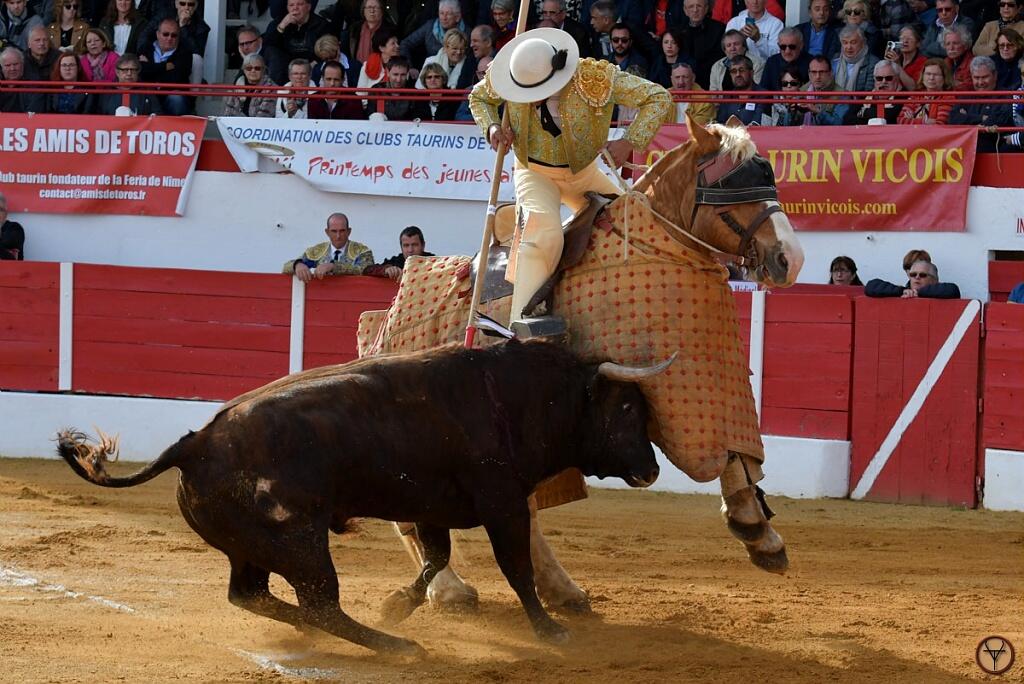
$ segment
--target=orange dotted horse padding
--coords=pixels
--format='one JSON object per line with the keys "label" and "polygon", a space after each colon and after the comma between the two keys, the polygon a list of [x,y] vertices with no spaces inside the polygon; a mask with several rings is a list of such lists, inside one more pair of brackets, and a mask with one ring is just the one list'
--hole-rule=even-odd
{"label": "orange dotted horse padding", "polygon": [[[652,412],[651,437],[674,464],[696,481],[716,479],[724,467],[728,451],[745,453],[762,462],[763,451],[735,307],[725,269],[670,237],[651,213],[645,196],[635,193],[621,197],[608,207],[615,229],[608,234],[596,228],[583,262],[566,272],[555,293],[555,312],[569,320],[570,344],[583,358],[635,365],[650,365],[679,351],[679,358],[664,374],[641,383]],[[463,339],[472,284],[469,278],[459,280],[455,274],[470,261],[469,257],[408,258],[399,292],[387,313],[369,312],[360,319],[359,344],[361,356],[418,350]],[[502,322],[507,321],[510,297],[481,306],[483,312]],[[622,237],[628,234],[628,257],[624,262]]]}

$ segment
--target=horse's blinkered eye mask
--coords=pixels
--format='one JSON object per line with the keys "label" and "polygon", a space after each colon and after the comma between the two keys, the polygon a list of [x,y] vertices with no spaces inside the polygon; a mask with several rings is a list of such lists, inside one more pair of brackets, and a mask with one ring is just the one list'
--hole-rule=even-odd
{"label": "horse's blinkered eye mask", "polygon": [[763,201],[777,201],[774,173],[770,163],[758,155],[744,162],[737,162],[724,155],[716,155],[712,157],[705,157],[698,165],[699,174],[696,192],[696,204],[724,205]]}

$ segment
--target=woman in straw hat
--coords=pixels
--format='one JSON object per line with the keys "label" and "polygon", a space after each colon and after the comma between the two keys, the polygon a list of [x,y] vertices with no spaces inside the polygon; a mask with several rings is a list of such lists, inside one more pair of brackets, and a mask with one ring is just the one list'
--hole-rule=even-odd
{"label": "woman in straw hat", "polygon": [[[617,167],[649,143],[672,106],[671,96],[662,86],[622,71],[609,62],[580,58],[578,46],[570,35],[556,28],[539,28],[519,35],[498,52],[484,79],[475,86],[469,98],[472,114],[493,148],[512,146],[515,157],[514,185],[522,229],[514,242],[508,277],[514,284],[511,321],[522,320],[526,304],[554,271],[560,257],[563,241],[560,212],[562,202],[575,212],[587,205],[586,192],[617,193],[619,188],[598,169],[597,158],[605,146]],[[607,143],[613,109],[617,105],[636,108],[638,114],[621,139]],[[501,128],[498,107],[503,104],[509,108],[509,128]]]}

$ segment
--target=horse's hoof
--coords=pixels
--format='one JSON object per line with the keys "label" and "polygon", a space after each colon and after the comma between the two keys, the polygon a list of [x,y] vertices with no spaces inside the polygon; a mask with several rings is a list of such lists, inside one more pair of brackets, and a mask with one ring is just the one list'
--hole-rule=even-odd
{"label": "horse's hoof", "polygon": [[428,652],[415,641],[395,637],[393,643],[388,645],[384,652],[387,655],[391,655],[417,659],[423,659],[428,656]]}
{"label": "horse's hoof", "polygon": [[584,595],[581,597],[569,599],[557,604],[546,604],[549,609],[563,613],[568,613],[578,615],[588,615],[594,613],[588,596]]}
{"label": "horse's hoof", "polygon": [[788,556],[784,547],[779,550],[771,553],[760,552],[754,549],[748,548],[748,554],[751,561],[755,566],[765,571],[781,575],[785,574],[789,566]]}
{"label": "horse's hoof", "polygon": [[386,625],[393,625],[402,621],[411,615],[419,605],[423,602],[422,598],[418,601],[406,587],[393,592],[384,599],[381,608],[381,620]]}
{"label": "horse's hoof", "polygon": [[536,629],[537,637],[543,641],[556,645],[564,645],[570,642],[570,631],[552,620],[549,624]]}
{"label": "horse's hoof", "polygon": [[428,589],[428,595],[431,606],[444,612],[459,613],[465,613],[476,612],[479,608],[479,600],[478,591],[467,583],[456,590],[449,590],[442,592],[432,592]]}

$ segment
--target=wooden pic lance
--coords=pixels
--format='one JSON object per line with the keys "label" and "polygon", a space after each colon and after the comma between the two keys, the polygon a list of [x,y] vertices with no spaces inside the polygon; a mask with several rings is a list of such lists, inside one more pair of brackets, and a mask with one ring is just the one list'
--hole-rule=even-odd
{"label": "wooden pic lance", "polygon": [[[470,306],[469,319],[467,323],[464,345],[467,349],[473,347],[477,328],[475,322],[476,313],[480,303],[486,271],[487,260],[493,236],[499,190],[506,152],[504,146],[498,145],[492,176],[492,183],[487,206],[483,234]],[[530,0],[520,0],[515,32],[516,37],[525,31]],[[505,105],[501,123],[502,131],[509,126],[509,108]]]}

